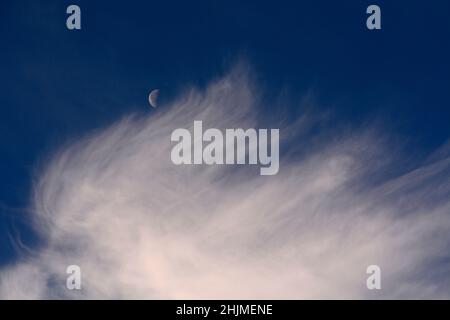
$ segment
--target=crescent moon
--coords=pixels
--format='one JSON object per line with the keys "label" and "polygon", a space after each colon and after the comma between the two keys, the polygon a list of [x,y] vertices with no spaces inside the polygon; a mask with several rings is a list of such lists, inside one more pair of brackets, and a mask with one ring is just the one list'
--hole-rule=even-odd
{"label": "crescent moon", "polygon": [[157,107],[158,98],[159,94],[159,89],[154,89],[156,90],[152,90],[149,95],[148,100],[151,106],[155,108],[156,107]]}

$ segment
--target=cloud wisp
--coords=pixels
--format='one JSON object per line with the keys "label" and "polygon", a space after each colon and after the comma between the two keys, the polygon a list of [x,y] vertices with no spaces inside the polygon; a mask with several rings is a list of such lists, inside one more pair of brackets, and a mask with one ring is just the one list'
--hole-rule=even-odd
{"label": "cloud wisp", "polygon": [[[294,121],[261,120],[257,90],[243,69],[237,68],[228,75],[211,83],[204,91],[190,90],[169,105],[149,116],[132,115],[67,147],[55,154],[36,182],[32,202],[33,222],[44,243],[37,251],[0,270],[0,298],[40,299],[45,298],[142,298],[146,299],[245,298],[257,299],[366,298],[450,298],[447,248],[450,240],[450,156],[440,153],[407,172],[371,181],[371,175],[396,166],[388,148],[394,147],[374,133],[362,132],[323,138],[310,136],[304,132],[316,119],[306,116]],[[177,128],[192,128],[194,120],[202,120],[205,126],[217,128],[256,128],[264,121],[280,129],[280,169],[277,175],[261,177],[255,167],[218,165],[176,166],[171,161],[171,132]],[[380,265],[382,272],[382,291],[369,291],[366,287],[366,267],[373,264]],[[66,266],[79,265],[82,271],[82,290],[66,290]]]}

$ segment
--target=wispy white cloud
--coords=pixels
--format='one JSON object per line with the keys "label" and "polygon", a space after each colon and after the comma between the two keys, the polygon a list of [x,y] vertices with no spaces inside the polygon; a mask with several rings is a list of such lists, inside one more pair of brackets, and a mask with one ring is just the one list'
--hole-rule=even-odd
{"label": "wispy white cloud", "polygon": [[[372,173],[395,166],[390,143],[381,140],[378,134],[363,132],[322,138],[311,138],[303,132],[314,120],[306,116],[294,122],[267,121],[280,130],[282,149],[280,171],[276,176],[260,177],[256,167],[198,166],[174,166],[170,159],[170,134],[175,128],[191,128],[194,120],[202,120],[205,126],[219,128],[258,127],[260,122],[258,92],[241,65],[225,77],[213,82],[205,91],[189,90],[173,103],[148,116],[132,115],[65,148],[55,155],[35,184],[32,210],[36,228],[45,243],[37,252],[0,271],[0,298],[359,298],[441,298],[450,296],[448,273],[442,268],[450,238],[450,159],[446,153],[438,154],[423,165],[395,177],[371,180]],[[70,291],[65,288],[66,266],[77,264],[82,268],[82,291]],[[382,272],[382,291],[367,291],[365,269],[370,264],[380,265]]]}

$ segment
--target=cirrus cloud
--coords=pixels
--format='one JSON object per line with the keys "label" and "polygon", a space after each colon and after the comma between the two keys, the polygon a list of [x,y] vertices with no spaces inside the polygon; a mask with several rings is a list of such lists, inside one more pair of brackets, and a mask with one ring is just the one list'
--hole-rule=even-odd
{"label": "cirrus cloud", "polygon": [[[377,130],[311,137],[308,128],[322,121],[321,117],[303,116],[295,121],[267,120],[259,112],[258,88],[251,83],[245,68],[238,67],[221,79],[214,81],[203,91],[189,90],[170,105],[149,116],[131,115],[64,148],[53,156],[35,184],[32,207],[34,225],[44,244],[14,264],[0,269],[0,297],[33,299],[52,298],[144,298],[149,299],[208,298],[296,299],[307,298],[450,298],[448,274],[445,267],[450,227],[450,156],[440,153],[412,169],[394,176],[387,174],[397,161],[391,153],[392,144],[381,139]],[[282,151],[279,174],[262,178],[252,166],[175,166],[170,159],[170,133],[177,128],[191,128],[194,120],[202,120],[205,126],[219,128],[256,128],[264,121],[280,129]],[[65,288],[66,266],[78,264],[82,271],[82,291],[70,291]],[[382,290],[374,292],[366,289],[366,266],[378,264],[382,271]],[[374,172],[387,172],[380,179],[371,179]]]}

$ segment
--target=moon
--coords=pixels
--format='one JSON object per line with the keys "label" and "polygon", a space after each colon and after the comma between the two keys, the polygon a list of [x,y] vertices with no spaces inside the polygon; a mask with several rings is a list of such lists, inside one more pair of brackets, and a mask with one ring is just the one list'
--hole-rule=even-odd
{"label": "moon", "polygon": [[155,89],[151,91],[148,97],[148,100],[150,104],[153,108],[157,107],[159,93],[159,89]]}

